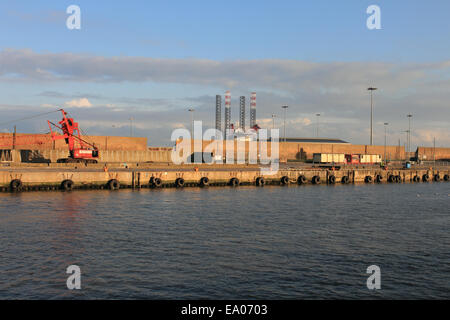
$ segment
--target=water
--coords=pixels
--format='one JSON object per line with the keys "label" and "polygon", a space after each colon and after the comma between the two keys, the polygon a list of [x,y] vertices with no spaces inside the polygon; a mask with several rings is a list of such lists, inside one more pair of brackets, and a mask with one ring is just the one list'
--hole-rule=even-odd
{"label": "water", "polygon": [[[95,299],[251,299],[406,298],[450,298],[450,183],[432,183],[428,184],[406,184],[269,187],[200,188],[123,191],[36,192],[0,195],[0,299],[64,299],[68,298]],[[66,287],[66,267],[72,264],[80,265],[82,289],[70,291]],[[371,291],[366,288],[366,268],[373,263],[381,268],[381,290]]]}

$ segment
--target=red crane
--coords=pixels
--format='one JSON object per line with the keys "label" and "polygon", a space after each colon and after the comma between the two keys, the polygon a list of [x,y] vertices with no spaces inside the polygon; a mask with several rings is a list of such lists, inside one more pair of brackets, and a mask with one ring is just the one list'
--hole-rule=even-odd
{"label": "red crane", "polygon": [[[48,122],[52,139],[53,140],[65,139],[66,144],[68,144],[70,154],[69,158],[59,159],[56,161],[59,163],[96,163],[99,156],[98,148],[94,145],[82,139],[80,130],[77,122],[72,118],[67,117],[68,114],[62,109],[60,109],[64,118],[59,122],[59,126],[49,121]],[[59,135],[54,131],[52,130],[52,126],[61,130],[64,135]]]}

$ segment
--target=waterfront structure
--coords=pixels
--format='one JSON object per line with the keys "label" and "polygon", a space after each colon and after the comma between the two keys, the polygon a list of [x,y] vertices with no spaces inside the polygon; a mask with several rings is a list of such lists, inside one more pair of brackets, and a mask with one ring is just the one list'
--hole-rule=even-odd
{"label": "waterfront structure", "polygon": [[254,127],[257,123],[256,122],[256,93],[254,92],[251,93],[250,111],[250,127]]}

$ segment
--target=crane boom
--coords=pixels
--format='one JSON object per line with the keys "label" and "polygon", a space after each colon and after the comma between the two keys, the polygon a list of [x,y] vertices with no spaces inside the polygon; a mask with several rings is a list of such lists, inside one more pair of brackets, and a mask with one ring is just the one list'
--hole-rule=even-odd
{"label": "crane boom", "polygon": [[[60,109],[63,117],[62,120],[58,122],[59,126],[48,120],[48,125],[50,129],[51,136],[53,141],[64,139],[69,149],[69,158],[65,159],[58,159],[58,162],[75,162],[96,163],[99,156],[98,148],[93,144],[82,139],[80,130],[77,122],[75,122],[73,118],[67,117],[68,114],[62,109]],[[52,126],[61,130],[63,135],[58,135],[58,133],[52,130]]]}

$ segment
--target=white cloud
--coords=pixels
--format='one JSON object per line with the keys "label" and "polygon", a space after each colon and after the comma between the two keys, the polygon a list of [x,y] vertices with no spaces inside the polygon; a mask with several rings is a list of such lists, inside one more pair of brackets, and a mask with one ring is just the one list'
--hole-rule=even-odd
{"label": "white cloud", "polygon": [[[68,53],[38,53],[31,50],[8,50],[0,50],[0,82],[12,81],[25,84],[34,83],[43,91],[37,98],[44,108],[59,104],[62,99],[64,106],[77,107],[80,116],[90,119],[102,119],[106,121],[123,121],[131,116],[141,121],[141,133],[149,136],[152,141],[168,141],[172,128],[190,126],[190,118],[186,111],[186,105],[196,105],[196,118],[214,127],[215,94],[223,94],[228,89],[232,89],[232,121],[236,123],[238,118],[238,95],[246,95],[248,100],[250,91],[257,91],[257,123],[264,127],[272,128],[272,114],[276,114],[275,127],[280,128],[283,124],[282,105],[288,105],[287,116],[287,131],[289,136],[313,136],[317,121],[315,114],[320,112],[320,135],[345,139],[354,143],[369,143],[370,96],[366,88],[372,84],[380,89],[374,93],[374,139],[377,144],[384,143],[384,122],[389,122],[388,131],[389,143],[397,144],[398,139],[405,140],[404,132],[408,127],[407,114],[412,113],[413,144],[430,144],[433,136],[440,142],[449,144],[450,94],[450,61],[414,63],[360,62],[315,62],[279,59],[218,61],[203,59],[161,59],[146,57],[108,57]],[[172,86],[171,83],[179,83],[181,88],[193,85],[199,90],[206,90],[184,101],[152,90],[153,85],[140,86],[130,95],[128,82],[143,83],[148,82],[164,84],[157,87]],[[58,84],[76,83],[78,91],[61,93],[48,90],[49,81]],[[112,127],[105,126],[102,132],[93,120],[92,126],[100,132],[107,133]],[[17,117],[17,107],[9,105],[11,109],[11,119]],[[8,107],[8,101],[0,101],[0,108]],[[30,108],[24,105],[23,111],[26,115]],[[124,124],[122,134],[129,134]],[[90,91],[95,86],[95,95]],[[94,106],[88,99],[96,102]],[[135,121],[138,130],[139,121]]]}
{"label": "white cloud", "polygon": [[66,102],[63,104],[67,107],[87,108],[92,107],[92,105],[87,98],[81,98],[79,99],[74,99]]}
{"label": "white cloud", "polygon": [[319,63],[306,61],[273,59],[216,61],[205,59],[162,59],[146,57],[108,57],[68,53],[38,53],[28,50],[5,49],[0,52],[0,79],[52,80],[102,82],[118,82],[129,81],[133,82],[186,83],[230,88],[234,87],[263,88],[293,93],[300,92],[311,92],[315,94],[345,95],[355,90],[365,89],[368,85],[383,84],[382,90],[397,94],[400,89],[408,89],[419,81],[443,80],[450,69],[450,62],[446,61],[434,63],[399,64],[378,62],[335,62]]}
{"label": "white cloud", "polygon": [[437,147],[438,145],[442,145],[449,146],[450,144],[450,137],[449,133],[448,128],[435,128],[433,129],[419,129],[415,131],[417,132],[413,132],[413,136],[412,139],[416,139],[420,141],[428,146],[432,145],[435,139]]}
{"label": "white cloud", "polygon": [[302,125],[309,126],[311,124],[311,120],[310,119],[305,117],[306,118],[298,118],[289,120],[288,123],[296,125]]}
{"label": "white cloud", "polygon": [[174,129],[183,128],[187,127],[184,125],[186,124],[181,123],[174,123],[170,126]]}

